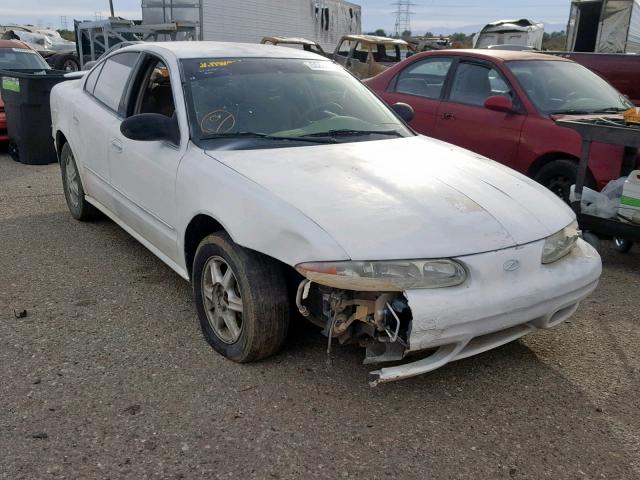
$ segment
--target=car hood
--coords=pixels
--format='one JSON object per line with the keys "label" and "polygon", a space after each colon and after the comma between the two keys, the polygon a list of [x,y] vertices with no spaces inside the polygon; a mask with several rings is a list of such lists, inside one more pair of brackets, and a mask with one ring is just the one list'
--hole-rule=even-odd
{"label": "car hood", "polygon": [[335,239],[353,260],[454,257],[512,247],[542,239],[562,229],[574,220],[573,212],[558,198],[538,184],[508,168],[458,147],[422,136],[397,139],[264,150],[207,151],[211,156],[290,204],[316,223]]}

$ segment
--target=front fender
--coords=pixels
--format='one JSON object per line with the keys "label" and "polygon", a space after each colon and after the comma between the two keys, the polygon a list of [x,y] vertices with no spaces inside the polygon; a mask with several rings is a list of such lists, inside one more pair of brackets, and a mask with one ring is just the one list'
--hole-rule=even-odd
{"label": "front fender", "polygon": [[348,255],[328,233],[297,209],[261,186],[207,155],[192,143],[179,167],[176,187],[178,212],[186,212],[180,216],[178,230],[179,251],[184,251],[186,229],[192,218],[199,214],[206,214],[221,224],[236,243],[274,258],[292,266],[302,262],[330,260],[349,260]]}

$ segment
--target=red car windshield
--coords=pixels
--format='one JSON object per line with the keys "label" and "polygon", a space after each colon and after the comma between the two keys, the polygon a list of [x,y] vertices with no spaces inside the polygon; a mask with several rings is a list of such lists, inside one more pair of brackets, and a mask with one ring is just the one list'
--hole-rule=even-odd
{"label": "red car windshield", "polygon": [[28,49],[16,48],[0,48],[0,69],[50,69],[49,65],[46,62],[36,51]]}
{"label": "red car windshield", "polygon": [[609,113],[621,112],[633,106],[624,96],[603,79],[588,69],[578,64],[570,62],[537,60],[535,61],[517,61],[507,62],[507,66],[516,77],[529,98],[540,112],[548,114],[576,114]]}

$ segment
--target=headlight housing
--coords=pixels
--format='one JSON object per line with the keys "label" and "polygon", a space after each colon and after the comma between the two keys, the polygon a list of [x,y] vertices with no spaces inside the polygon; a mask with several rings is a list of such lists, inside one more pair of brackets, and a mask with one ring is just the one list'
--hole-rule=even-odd
{"label": "headlight housing", "polygon": [[579,238],[580,233],[577,221],[574,222],[557,233],[545,239],[541,260],[543,264],[549,264],[557,261],[569,254]]}
{"label": "headlight housing", "polygon": [[412,289],[429,289],[455,286],[463,283],[467,277],[466,271],[462,265],[455,261],[448,259],[438,259],[434,260],[361,261],[327,262],[302,263],[296,266],[296,270],[308,279],[316,283],[339,289],[362,291],[402,291]]}

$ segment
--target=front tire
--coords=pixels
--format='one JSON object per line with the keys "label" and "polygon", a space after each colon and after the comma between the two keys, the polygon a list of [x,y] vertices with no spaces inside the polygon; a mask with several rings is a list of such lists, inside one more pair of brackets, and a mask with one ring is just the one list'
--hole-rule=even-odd
{"label": "front tire", "polygon": [[[546,187],[567,203],[570,203],[570,192],[571,186],[575,184],[577,176],[578,166],[577,162],[566,159],[558,159],[550,162],[543,166],[534,176],[534,180]],[[585,181],[585,186],[593,189],[595,182],[588,171]]]}
{"label": "front tire", "polygon": [[63,188],[66,201],[69,210],[74,219],[81,221],[85,221],[94,218],[97,214],[97,210],[90,204],[86,201],[83,187],[75,159],[69,143],[65,143],[61,149],[60,160]]}
{"label": "front tire", "polygon": [[261,254],[236,245],[225,232],[207,236],[200,244],[196,252],[193,267],[193,286],[196,308],[204,336],[214,350],[235,362],[244,363],[260,360],[276,353],[283,344],[288,331],[290,310],[283,270],[277,262]]}

